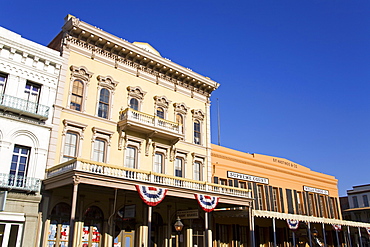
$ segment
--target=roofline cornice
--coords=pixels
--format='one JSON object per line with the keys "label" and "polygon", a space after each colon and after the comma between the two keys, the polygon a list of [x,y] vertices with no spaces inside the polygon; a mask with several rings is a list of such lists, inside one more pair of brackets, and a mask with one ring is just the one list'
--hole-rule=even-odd
{"label": "roofline cornice", "polygon": [[175,63],[167,59],[147,51],[133,44],[128,41],[108,33],[99,28],[82,21],[75,17],[68,15],[63,28],[63,32],[68,34],[73,37],[110,52],[125,59],[129,58],[131,60],[140,65],[151,66],[158,72],[189,84],[195,87],[201,88],[209,93],[218,88],[219,84],[207,77],[201,75],[189,69]]}

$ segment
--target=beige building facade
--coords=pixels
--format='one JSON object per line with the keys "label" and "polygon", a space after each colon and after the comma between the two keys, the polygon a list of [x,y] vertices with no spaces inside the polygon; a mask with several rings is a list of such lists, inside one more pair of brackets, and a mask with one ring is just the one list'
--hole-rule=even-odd
{"label": "beige building facade", "polygon": [[[199,206],[193,195],[200,194],[220,197],[219,205],[225,207],[251,205],[250,190],[219,185],[211,183],[212,176],[210,134],[210,94],[219,86],[216,82],[168,60],[147,43],[131,43],[71,16],[67,16],[61,32],[48,46],[59,51],[66,62],[62,67],[53,120],[54,126],[51,135],[43,205],[43,246],[174,246],[177,241],[182,246],[204,246],[211,242],[206,236],[212,229],[207,227],[207,215]],[[157,207],[145,204],[136,190],[135,185],[144,186],[150,190],[167,190],[167,195]],[[173,225],[178,215],[185,226],[178,237]]]}

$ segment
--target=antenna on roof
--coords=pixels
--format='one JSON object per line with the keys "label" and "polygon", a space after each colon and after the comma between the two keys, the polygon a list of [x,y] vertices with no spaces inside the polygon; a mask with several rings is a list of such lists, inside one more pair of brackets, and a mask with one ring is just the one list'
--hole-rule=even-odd
{"label": "antenna on roof", "polygon": [[217,111],[218,127],[218,144],[220,147],[220,117],[219,104],[219,100],[217,97]]}

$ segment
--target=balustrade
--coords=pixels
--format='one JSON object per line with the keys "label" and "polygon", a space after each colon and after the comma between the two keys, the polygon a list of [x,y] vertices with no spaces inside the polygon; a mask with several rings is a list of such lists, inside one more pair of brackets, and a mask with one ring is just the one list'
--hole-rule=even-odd
{"label": "balustrade", "polygon": [[29,113],[33,115],[37,115],[43,118],[47,119],[48,117],[49,111],[49,107],[47,106],[36,103],[26,100],[12,96],[4,94],[0,94],[0,108],[7,108],[5,109],[10,110],[12,109],[26,113]]}

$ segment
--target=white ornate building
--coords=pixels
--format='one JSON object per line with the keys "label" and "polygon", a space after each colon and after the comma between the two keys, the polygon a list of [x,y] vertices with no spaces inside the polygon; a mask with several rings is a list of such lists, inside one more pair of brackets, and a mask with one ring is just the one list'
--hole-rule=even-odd
{"label": "white ornate building", "polygon": [[40,192],[42,179],[44,178],[52,119],[53,109],[62,59],[59,53],[46,47],[23,38],[19,35],[4,28],[0,27],[0,158],[0,207],[0,246],[34,246],[38,243],[39,229],[38,225],[41,216],[38,209],[41,198]]}

